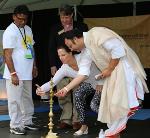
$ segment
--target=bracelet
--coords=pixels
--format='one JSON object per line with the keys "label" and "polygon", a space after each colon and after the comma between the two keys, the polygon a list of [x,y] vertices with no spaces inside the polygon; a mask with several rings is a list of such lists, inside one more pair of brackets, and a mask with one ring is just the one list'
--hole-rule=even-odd
{"label": "bracelet", "polygon": [[10,73],[11,76],[17,73],[15,72]]}
{"label": "bracelet", "polygon": [[66,87],[63,88],[67,91],[65,92],[69,92],[68,88]]}

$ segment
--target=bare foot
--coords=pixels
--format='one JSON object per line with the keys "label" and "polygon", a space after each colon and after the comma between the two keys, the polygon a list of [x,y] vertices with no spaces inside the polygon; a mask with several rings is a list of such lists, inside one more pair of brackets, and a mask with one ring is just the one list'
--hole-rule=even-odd
{"label": "bare foot", "polygon": [[85,131],[87,130],[88,126],[86,125],[82,125],[80,129],[80,130],[84,132]]}

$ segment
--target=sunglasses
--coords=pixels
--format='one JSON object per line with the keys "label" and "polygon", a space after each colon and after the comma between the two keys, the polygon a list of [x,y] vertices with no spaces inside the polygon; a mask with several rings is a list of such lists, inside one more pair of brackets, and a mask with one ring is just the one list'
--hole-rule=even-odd
{"label": "sunglasses", "polygon": [[28,18],[27,17],[25,18],[19,17],[16,15],[15,17],[20,21],[27,21]]}

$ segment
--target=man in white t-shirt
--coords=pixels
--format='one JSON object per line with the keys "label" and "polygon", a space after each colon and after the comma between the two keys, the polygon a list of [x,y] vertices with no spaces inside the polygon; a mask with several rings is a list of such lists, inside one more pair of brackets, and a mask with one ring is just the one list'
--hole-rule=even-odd
{"label": "man in white t-shirt", "polygon": [[32,99],[32,77],[36,77],[38,72],[34,61],[34,50],[33,48],[34,42],[31,28],[30,27],[26,25],[29,11],[26,5],[21,5],[14,8],[13,19],[14,22],[9,25],[5,31],[3,35],[3,45],[5,62],[5,66],[3,78],[7,79],[6,80],[6,86],[8,98],[8,105],[10,120],[10,132],[14,134],[24,134],[26,133],[25,129],[36,130],[37,130],[37,127],[33,124],[32,120],[32,116],[34,112],[34,107]]}

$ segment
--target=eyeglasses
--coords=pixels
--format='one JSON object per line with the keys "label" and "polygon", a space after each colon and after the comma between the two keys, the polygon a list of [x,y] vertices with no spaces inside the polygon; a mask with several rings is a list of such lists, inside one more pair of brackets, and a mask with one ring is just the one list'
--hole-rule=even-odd
{"label": "eyeglasses", "polygon": [[28,18],[26,16],[25,18],[19,17],[16,15],[15,17],[20,21],[27,21]]}

